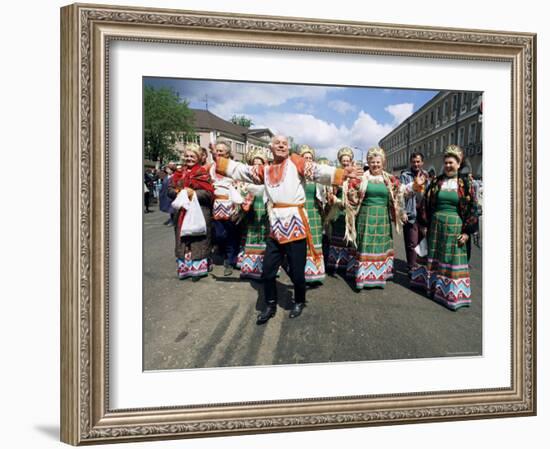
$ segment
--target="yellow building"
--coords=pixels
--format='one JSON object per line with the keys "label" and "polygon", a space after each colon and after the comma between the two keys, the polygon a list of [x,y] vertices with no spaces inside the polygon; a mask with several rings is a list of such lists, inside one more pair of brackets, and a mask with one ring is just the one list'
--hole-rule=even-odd
{"label": "yellow building", "polygon": [[176,144],[176,150],[181,151],[186,142],[192,141],[207,149],[210,143],[215,143],[217,139],[222,139],[227,142],[230,143],[234,159],[238,161],[243,161],[248,151],[258,148],[264,148],[268,155],[268,158],[272,159],[272,154],[269,145],[274,134],[268,128],[256,129],[250,129],[227,121],[207,110],[195,109],[191,109],[194,114],[194,126],[196,134],[192,139],[185,139],[182,134]]}
{"label": "yellow building", "polygon": [[441,91],[417,111],[407,118],[387,135],[380,140],[379,145],[387,151],[387,170],[397,175],[409,166],[409,156],[414,152],[421,152],[424,156],[424,168],[429,171],[433,169],[437,175],[442,172],[443,162],[442,156],[445,149],[449,144],[457,144],[465,150],[465,169],[476,178],[482,178],[482,92],[448,91]]}

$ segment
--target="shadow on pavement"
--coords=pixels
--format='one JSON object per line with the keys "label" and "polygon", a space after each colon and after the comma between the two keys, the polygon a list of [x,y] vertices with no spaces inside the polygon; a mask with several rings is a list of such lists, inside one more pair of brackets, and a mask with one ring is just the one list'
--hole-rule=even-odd
{"label": "shadow on pavement", "polygon": [[406,261],[394,257],[394,265],[393,282],[406,288],[406,289],[410,289],[410,286],[408,276],[408,269]]}
{"label": "shadow on pavement", "polygon": [[[278,306],[286,310],[290,310],[292,306],[292,297],[293,288],[290,286],[277,281],[277,290]],[[266,307],[263,284],[262,282],[250,280],[249,282],[252,287],[256,290],[258,295],[256,305],[256,311],[263,311]]]}

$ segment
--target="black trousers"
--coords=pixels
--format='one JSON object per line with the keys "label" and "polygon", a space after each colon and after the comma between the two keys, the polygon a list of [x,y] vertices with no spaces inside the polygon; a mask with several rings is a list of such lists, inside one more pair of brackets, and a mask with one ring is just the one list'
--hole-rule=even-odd
{"label": "black trousers", "polygon": [[151,195],[150,197],[150,192],[144,192],[144,200],[145,210],[148,211],[149,211],[150,203]]}
{"label": "black trousers", "polygon": [[266,248],[263,263],[263,271],[262,278],[264,282],[264,293],[265,301],[270,305],[276,305],[277,301],[276,276],[285,255],[289,266],[289,275],[294,286],[294,301],[298,303],[305,303],[306,284],[305,279],[305,267],[307,251],[307,246],[306,239],[295,241],[289,243],[281,244],[268,236],[266,243]]}
{"label": "black trousers", "polygon": [[219,247],[224,257],[224,262],[227,261],[231,266],[235,266],[237,261],[241,240],[241,233],[239,225],[231,221],[214,220],[212,221],[214,228],[214,241]]}
{"label": "black trousers", "polygon": [[406,222],[403,226],[403,231],[405,243],[405,247],[407,262],[408,270],[411,271],[416,265],[417,259],[417,255],[415,249],[423,237],[421,231],[419,224],[417,222],[413,223]]}

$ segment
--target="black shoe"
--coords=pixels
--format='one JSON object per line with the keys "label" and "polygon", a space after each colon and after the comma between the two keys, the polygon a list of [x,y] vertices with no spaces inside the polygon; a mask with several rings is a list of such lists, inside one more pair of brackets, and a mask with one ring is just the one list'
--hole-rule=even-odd
{"label": "black shoe", "polygon": [[233,268],[229,263],[225,262],[224,265],[224,276],[228,276],[232,275],[233,271]]}
{"label": "black shoe", "polygon": [[289,318],[295,318],[300,316],[305,306],[305,303],[294,303],[289,315]]}
{"label": "black shoe", "polygon": [[197,276],[193,276],[195,277],[192,277],[192,282],[196,282],[200,281],[201,277]]}
{"label": "black shoe", "polygon": [[267,323],[271,318],[275,316],[276,312],[276,306],[274,305],[268,305],[266,309],[263,312],[258,315],[256,323],[257,325],[261,325]]}

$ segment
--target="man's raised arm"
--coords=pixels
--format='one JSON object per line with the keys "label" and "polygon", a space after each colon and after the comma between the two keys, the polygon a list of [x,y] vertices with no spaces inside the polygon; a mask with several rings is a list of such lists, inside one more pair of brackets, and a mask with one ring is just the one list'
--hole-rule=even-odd
{"label": "man's raised arm", "polygon": [[216,166],[216,173],[226,176],[235,180],[256,184],[264,184],[264,165],[256,166],[250,166],[243,163],[237,162],[227,158],[219,157],[215,158]]}
{"label": "man's raised arm", "polygon": [[296,165],[300,174],[308,180],[317,182],[317,183],[325,185],[334,185],[338,186],[342,184],[345,179],[357,178],[362,176],[362,170],[356,167],[338,168],[307,161],[300,156],[292,155],[291,157]]}

